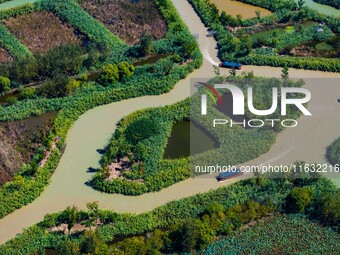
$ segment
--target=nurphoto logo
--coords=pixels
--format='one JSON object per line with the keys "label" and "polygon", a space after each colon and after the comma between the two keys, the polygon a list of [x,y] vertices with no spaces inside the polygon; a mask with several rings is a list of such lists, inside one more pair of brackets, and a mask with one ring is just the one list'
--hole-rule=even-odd
{"label": "nurphoto logo", "polygon": [[[201,95],[201,115],[207,115],[207,110],[208,106],[207,101],[207,95],[209,95],[216,105],[217,101],[212,94],[214,94],[217,98],[219,103],[222,104],[222,99],[216,89],[228,89],[232,95],[233,101],[233,115],[245,115],[246,110],[245,107],[245,102],[247,101],[248,110],[253,114],[257,116],[267,116],[273,114],[278,108],[279,98],[280,102],[281,116],[287,116],[287,105],[294,105],[306,116],[312,116],[311,112],[303,105],[310,101],[311,97],[310,91],[304,88],[288,87],[283,87],[279,89],[275,87],[272,88],[272,106],[268,109],[256,109],[253,102],[253,89],[250,85],[247,89],[247,100],[245,100],[245,96],[242,90],[238,86],[227,84],[215,84],[214,87],[207,84],[204,84],[210,91]],[[213,126],[220,125],[230,125],[231,128],[234,125],[240,125],[252,127],[262,127],[269,122],[272,128],[276,123],[280,123],[284,127],[294,127],[298,125],[298,122],[294,119],[277,119],[269,118],[267,119],[257,119],[243,120],[243,122],[233,122],[233,120],[223,119],[213,119]],[[299,94],[303,96],[297,98],[288,98],[289,94]]]}

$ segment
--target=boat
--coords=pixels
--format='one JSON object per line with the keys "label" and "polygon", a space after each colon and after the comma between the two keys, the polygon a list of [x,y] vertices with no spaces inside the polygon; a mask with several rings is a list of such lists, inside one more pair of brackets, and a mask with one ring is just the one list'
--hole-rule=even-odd
{"label": "boat", "polygon": [[230,170],[225,172],[221,172],[216,178],[218,182],[221,182],[235,177],[243,175],[243,172],[238,168],[234,169],[236,170]]}
{"label": "boat", "polygon": [[243,69],[243,65],[239,64],[241,63],[233,62],[225,61],[221,63],[220,62],[219,66],[222,67],[228,68],[241,70]]}

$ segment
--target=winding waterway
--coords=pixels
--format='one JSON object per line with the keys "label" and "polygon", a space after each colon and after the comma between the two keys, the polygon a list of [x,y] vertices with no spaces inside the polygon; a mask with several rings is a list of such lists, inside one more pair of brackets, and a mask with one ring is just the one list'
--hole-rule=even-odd
{"label": "winding waterway", "polygon": [[[98,201],[100,206],[120,212],[140,213],[151,210],[170,201],[210,190],[235,182],[238,178],[232,179],[222,183],[216,182],[212,175],[186,180],[155,193],[150,193],[134,197],[115,194],[105,194],[92,189],[84,184],[94,174],[88,172],[89,167],[98,168],[101,155],[96,150],[104,148],[114,131],[117,123],[124,116],[142,108],[160,106],[172,104],[184,99],[190,95],[190,80],[195,78],[203,81],[214,75],[212,64],[218,62],[215,39],[205,36],[208,32],[188,2],[183,0],[172,0],[175,6],[192,33],[199,33],[199,46],[204,55],[204,62],[201,68],[193,72],[185,79],[179,81],[169,93],[156,96],[146,96],[125,100],[94,108],[81,116],[74,124],[68,134],[67,141],[67,146],[58,166],[51,179],[51,183],[35,201],[0,220],[0,243],[7,241],[26,228],[42,220],[45,214],[60,211],[71,205],[75,205],[80,208],[84,208],[87,202]],[[293,162],[297,160],[304,160],[308,162],[325,162],[325,148],[336,138],[340,136],[340,108],[337,100],[340,96],[339,80],[331,78],[340,78],[340,74],[321,72],[290,69],[290,76],[303,78],[308,77],[305,87],[309,89],[313,96],[308,107],[313,114],[313,118],[304,117],[300,118],[298,127],[285,130],[278,135],[277,141],[267,153],[248,163],[250,165],[264,163],[280,164]],[[245,70],[254,70],[255,75],[274,77],[281,77],[281,68],[246,66]],[[225,69],[221,72],[227,74],[229,70]],[[246,174],[241,178],[248,178]],[[317,78],[329,78],[321,80]]]}

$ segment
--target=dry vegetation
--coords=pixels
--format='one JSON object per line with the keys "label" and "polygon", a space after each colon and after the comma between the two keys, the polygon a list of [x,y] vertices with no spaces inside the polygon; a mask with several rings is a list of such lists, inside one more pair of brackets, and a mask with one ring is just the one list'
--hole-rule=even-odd
{"label": "dry vegetation", "polygon": [[166,24],[155,4],[152,0],[83,0],[81,3],[82,7],[94,17],[100,21],[112,32],[117,35],[127,43],[130,44],[134,44],[138,43],[143,33],[149,34],[158,39],[162,38],[165,34],[167,30]]}
{"label": "dry vegetation", "polygon": [[0,62],[3,62],[12,61],[12,58],[10,54],[4,49],[0,47]]}
{"label": "dry vegetation", "polygon": [[28,14],[22,15],[12,18],[5,20],[4,23],[14,35],[34,53],[45,53],[50,49],[60,45],[64,45],[70,43],[81,43],[80,35],[76,35],[76,31],[71,27],[63,23],[58,17],[53,14],[48,12],[43,11],[41,12],[35,12]]}
{"label": "dry vegetation", "polygon": [[49,132],[50,125],[49,119],[44,120],[39,120],[39,124],[32,126],[32,122],[15,122],[7,124],[0,123],[0,186],[8,181],[12,180],[14,173],[21,167],[23,163],[29,163],[34,155],[34,154],[41,144],[41,140],[43,136]]}

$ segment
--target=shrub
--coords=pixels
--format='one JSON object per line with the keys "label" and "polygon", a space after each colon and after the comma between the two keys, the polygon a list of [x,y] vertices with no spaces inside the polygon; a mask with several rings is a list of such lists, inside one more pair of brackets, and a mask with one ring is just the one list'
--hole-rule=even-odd
{"label": "shrub", "polygon": [[0,94],[5,92],[9,90],[10,88],[11,83],[9,79],[5,77],[0,76]]}
{"label": "shrub", "polygon": [[310,203],[312,199],[311,195],[311,191],[308,188],[304,187],[303,188],[295,187],[287,197],[286,200],[286,208],[288,212],[296,213],[297,212],[302,213],[306,210],[305,209]]}
{"label": "shrub", "polygon": [[338,164],[339,167],[340,165],[340,138],[337,138],[327,149],[327,151],[326,156],[329,162],[334,165]]}
{"label": "shrub", "polygon": [[99,81],[101,84],[106,85],[117,83],[119,79],[119,71],[117,65],[113,64],[109,64],[102,67],[102,71]]}

